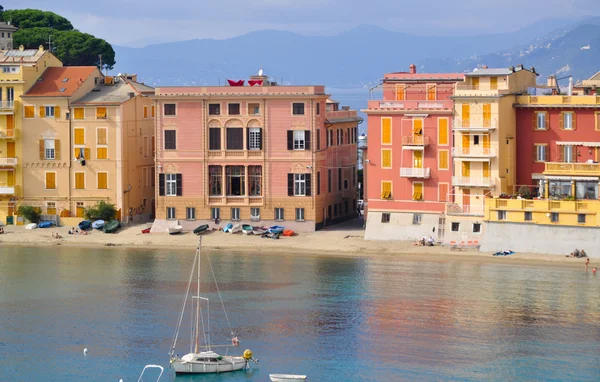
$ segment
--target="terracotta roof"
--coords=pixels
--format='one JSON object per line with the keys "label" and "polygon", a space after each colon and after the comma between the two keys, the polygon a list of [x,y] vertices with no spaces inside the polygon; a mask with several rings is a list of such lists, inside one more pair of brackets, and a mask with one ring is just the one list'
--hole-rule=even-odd
{"label": "terracotta roof", "polygon": [[429,80],[433,82],[438,81],[461,81],[465,78],[463,73],[420,73],[398,72],[394,72],[392,73],[388,73],[384,75],[384,81],[389,80],[400,80],[425,81]]}
{"label": "terracotta roof", "polygon": [[35,84],[24,96],[29,97],[35,96],[40,97],[52,97],[50,96],[67,97],[72,96],[82,83],[90,76],[98,70],[95,66],[71,66],[69,67],[51,67],[46,69],[40,78]]}
{"label": "terracotta roof", "polygon": [[138,95],[150,93],[154,95],[154,88],[148,86],[143,84],[128,80],[123,76],[116,76],[113,83],[109,85],[100,84],[84,96],[71,104],[74,105],[82,105],[86,104],[103,105],[119,105]]}

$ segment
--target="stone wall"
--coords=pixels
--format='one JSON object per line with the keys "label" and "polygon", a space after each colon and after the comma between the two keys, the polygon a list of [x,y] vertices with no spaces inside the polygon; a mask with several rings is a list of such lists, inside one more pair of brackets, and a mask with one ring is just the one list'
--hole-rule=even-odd
{"label": "stone wall", "polygon": [[[413,240],[417,240],[425,236],[427,237],[432,236],[437,239],[437,232],[439,215],[422,213],[422,219],[420,224],[413,224],[413,217],[414,213],[405,213],[391,212],[389,223],[382,223],[382,216],[383,212],[375,211],[368,212],[365,236],[365,240],[394,240],[398,241]],[[435,232],[432,231],[435,227]]]}

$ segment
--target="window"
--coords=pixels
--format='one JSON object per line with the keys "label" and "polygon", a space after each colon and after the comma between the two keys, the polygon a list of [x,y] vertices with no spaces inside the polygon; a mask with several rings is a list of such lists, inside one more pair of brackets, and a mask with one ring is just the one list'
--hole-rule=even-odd
{"label": "window", "polygon": [[305,209],[303,208],[296,208],[295,211],[296,221],[304,221],[304,215]]}
{"label": "window", "polygon": [[415,182],[414,184],[413,182],[413,200],[417,201],[421,201],[424,200],[423,191],[423,183],[419,182]]}
{"label": "window", "polygon": [[47,202],[46,205],[46,213],[49,215],[56,215],[57,213],[56,207],[56,203],[54,202]]}
{"label": "window", "polygon": [[47,118],[54,117],[55,113],[55,107],[53,106],[46,106],[44,107],[43,108],[44,112],[43,116]]}
{"label": "window", "polygon": [[413,214],[413,225],[420,225],[422,221],[422,214],[418,213],[414,213],[416,214]]}
{"label": "window", "polygon": [[164,149],[167,150],[175,150],[176,148],[176,130],[165,130],[164,133],[164,138],[165,140],[164,145]]}
{"label": "window", "polygon": [[590,181],[576,181],[576,199],[580,199],[597,200],[598,198],[598,182]]}
{"label": "window", "polygon": [[524,221],[530,221],[534,220],[532,218],[532,212],[524,212]]}
{"label": "window", "polygon": [[164,104],[164,115],[167,116],[175,116],[176,114],[176,104]]}
{"label": "window", "polygon": [[563,161],[567,163],[571,163],[576,161],[576,156],[575,158],[576,151],[575,147],[570,145],[566,145],[562,148],[563,154]]}
{"label": "window", "polygon": [[338,191],[341,191],[342,189],[342,169],[340,168],[338,168],[338,186]]}
{"label": "window", "polygon": [[320,195],[321,181],[321,171],[317,172],[317,182],[316,189],[317,195]]}
{"label": "window", "polygon": [[262,196],[262,166],[249,166],[248,169],[249,174],[250,192],[250,196]]}
{"label": "window", "polygon": [[220,208],[211,208],[211,219],[213,220],[220,219]]}
{"label": "window", "polygon": [[349,187],[349,183],[347,179],[344,179],[344,188],[346,191]]}
{"label": "window", "polygon": [[304,115],[305,111],[304,112],[305,107],[304,103],[293,103],[292,107],[293,111],[293,115]]}
{"label": "window", "polygon": [[536,129],[539,130],[546,130],[547,128],[546,112],[539,112],[537,113],[536,114]]}
{"label": "window", "polygon": [[547,146],[545,145],[535,145],[535,151],[536,155],[535,157],[535,161],[540,162],[545,162],[547,159]]}
{"label": "window", "polygon": [[151,117],[154,118],[155,116],[155,106],[153,106],[155,105],[151,106]]}
{"label": "window", "polygon": [[397,102],[405,99],[405,85],[401,84],[397,84],[396,86],[395,93]]}
{"label": "window", "polygon": [[220,111],[221,105],[217,103],[215,104],[209,104],[209,115],[220,115]]}
{"label": "window", "polygon": [[175,220],[176,218],[175,207],[167,207],[167,219],[170,220]]}
{"label": "window", "polygon": [[566,130],[574,130],[575,126],[574,121],[575,120],[573,112],[564,112],[563,115],[563,129]]}
{"label": "window", "polygon": [[316,115],[320,115],[320,103],[316,103]]}
{"label": "window", "polygon": [[349,208],[349,205],[348,200],[344,200],[344,210],[347,215],[349,211],[349,210],[348,206]]}
{"label": "window", "polygon": [[383,149],[381,150],[382,158],[382,168],[392,168],[392,150],[390,149]]}
{"label": "window", "polygon": [[107,143],[107,128],[98,128],[97,131],[97,145],[106,145]]}
{"label": "window", "polygon": [[459,232],[460,224],[461,223],[456,222],[452,222],[451,225],[451,231],[454,232]]}
{"label": "window", "polygon": [[473,223],[472,230],[473,233],[481,233],[481,224],[479,223]]}
{"label": "window", "polygon": [[392,132],[391,128],[392,126],[391,122],[391,118],[382,118],[381,123],[381,143],[384,144],[391,144],[392,142]]}
{"label": "window", "polygon": [[260,113],[260,104],[256,103],[248,103],[247,110],[248,111],[247,114],[250,115],[259,115]]}
{"label": "window", "polygon": [[329,147],[333,146],[333,132],[332,130],[328,130],[327,133],[327,147]]}
{"label": "window", "polygon": [[284,219],[284,208],[275,208],[275,210],[274,219],[277,221],[283,221]]}
{"label": "window", "polygon": [[578,224],[585,224],[586,222],[586,215],[584,214],[578,214]]}
{"label": "window", "polygon": [[435,101],[436,99],[436,86],[434,85],[430,85],[427,89],[427,100],[430,101]]}
{"label": "window", "polygon": [[448,170],[449,168],[449,151],[447,150],[439,150],[438,155],[438,169]]}
{"label": "window", "polygon": [[231,115],[240,115],[240,104],[238,103],[230,103],[232,104],[228,104],[228,114]]}
{"label": "window", "polygon": [[100,107],[96,108],[96,119],[107,119],[107,108],[105,107]]}
{"label": "window", "polygon": [[196,220],[196,209],[193,207],[186,207],[186,220]]}
{"label": "window", "polygon": [[97,175],[97,188],[100,189],[108,189],[107,180],[107,172],[98,172]]}
{"label": "window", "polygon": [[54,160],[55,158],[55,140],[53,139],[48,139],[44,140],[44,149],[45,155],[44,159],[47,160]]}
{"label": "window", "polygon": [[209,150],[221,150],[221,128],[209,128]]}
{"label": "window", "polygon": [[296,150],[305,150],[305,131],[301,130],[296,130],[294,131],[293,132],[293,149]]}
{"label": "window", "polygon": [[306,174],[294,174],[294,196],[305,196],[306,194]]}
{"label": "window", "polygon": [[177,196],[177,174],[165,174],[166,176],[166,196]]}
{"label": "window", "polygon": [[254,207],[252,207],[250,213],[251,217],[251,221],[259,221],[260,219],[260,208]]}
{"label": "window", "polygon": [[54,172],[46,172],[45,175],[45,188],[48,189],[56,189],[56,173]]}
{"label": "window", "polygon": [[438,145],[448,145],[449,141],[449,136],[448,119],[446,118],[439,118],[438,121]]}
{"label": "window", "polygon": [[391,214],[389,213],[382,213],[381,218],[381,223],[389,223],[390,221]]}
{"label": "window", "polygon": [[385,181],[381,183],[381,199],[390,199],[391,197],[392,186],[392,182],[388,181]]}
{"label": "window", "polygon": [[507,211],[497,211],[497,219],[500,220],[506,220],[507,213],[505,212]]}
{"label": "window", "polygon": [[250,150],[261,150],[262,148],[261,129],[259,128],[249,128],[248,131],[248,141],[249,139],[248,148]]}
{"label": "window", "polygon": [[85,108],[74,108],[74,119],[77,120],[83,120],[85,116],[84,109]]}
{"label": "window", "polygon": [[548,191],[549,197],[563,198],[572,196],[572,185],[571,181],[551,180],[550,179],[548,187]]}
{"label": "window", "polygon": [[146,136],[144,136],[143,139],[143,153],[144,157],[148,157],[149,155],[149,138]]}
{"label": "window", "polygon": [[559,213],[553,212],[551,214],[551,222],[555,223],[559,222]]}
{"label": "window", "polygon": [[222,166],[209,166],[209,196],[222,196]]}
{"label": "window", "polygon": [[155,174],[156,176],[155,170],[155,166],[151,167],[151,171],[150,182],[151,182],[150,186],[153,187],[155,186]]}
{"label": "window", "polygon": [[245,167],[241,166],[226,166],[226,196],[245,196]]}
{"label": "window", "polygon": [[243,150],[243,128],[227,128],[226,131],[227,140],[226,145],[227,150]]}
{"label": "window", "polygon": [[35,117],[34,113],[34,106],[25,106],[24,109],[24,118],[33,118]]}
{"label": "window", "polygon": [[143,109],[143,118],[148,118],[148,106],[144,106]]}
{"label": "window", "polygon": [[357,166],[353,165],[352,170],[352,184],[355,185],[356,185],[356,177],[357,173],[356,171],[356,167]]}
{"label": "window", "polygon": [[85,189],[85,173],[81,172],[76,172],[75,175],[75,188],[78,189]]}
{"label": "window", "polygon": [[328,169],[328,192],[331,193],[332,191],[332,170],[330,169]]}
{"label": "window", "polygon": [[321,142],[320,129],[317,129],[316,132],[316,142],[317,150],[320,150]]}
{"label": "window", "polygon": [[85,143],[85,132],[83,128],[75,128],[74,131],[74,144],[77,145],[84,145]]}
{"label": "window", "polygon": [[479,145],[480,140],[480,136],[478,135],[474,135],[473,138],[473,145]]}
{"label": "window", "polygon": [[498,88],[498,77],[490,77],[490,89],[493,90],[497,90]]}

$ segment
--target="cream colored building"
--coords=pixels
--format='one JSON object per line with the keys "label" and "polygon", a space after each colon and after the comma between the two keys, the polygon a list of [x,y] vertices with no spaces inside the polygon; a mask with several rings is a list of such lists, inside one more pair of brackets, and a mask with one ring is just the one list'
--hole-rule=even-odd
{"label": "cream colored building", "polygon": [[12,25],[10,21],[8,22],[0,22],[0,50],[9,50],[13,49],[13,34],[19,29]]}
{"label": "cream colored building", "polygon": [[447,203],[444,241],[448,242],[465,243],[477,241],[484,229],[483,219],[485,210],[485,198],[489,196],[497,196],[503,193],[512,193],[516,182],[516,115],[513,106],[517,95],[526,94],[529,87],[535,86],[537,74],[532,70],[518,66],[505,69],[495,69],[481,68],[465,74],[465,82],[456,84],[454,95],[453,147],[452,152],[453,170],[451,202]]}
{"label": "cream colored building", "polygon": [[63,224],[71,225],[83,217],[85,209],[103,201],[117,205],[119,219],[125,222],[134,221],[147,221],[152,212],[152,201],[154,193],[153,170],[153,105],[148,96],[154,93],[153,88],[136,82],[135,76],[104,77],[93,67],[69,67],[63,71],[52,69],[23,97],[26,103],[27,110],[33,110],[33,116],[25,119],[32,128],[27,128],[27,146],[32,148],[27,154],[27,164],[24,178],[26,191],[23,203],[40,207],[50,217],[59,215]]}

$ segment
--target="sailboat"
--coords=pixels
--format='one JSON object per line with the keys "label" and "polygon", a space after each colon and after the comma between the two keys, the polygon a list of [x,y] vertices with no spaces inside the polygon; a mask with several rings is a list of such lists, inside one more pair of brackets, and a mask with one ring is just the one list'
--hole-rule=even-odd
{"label": "sailboat", "polygon": [[[247,368],[250,361],[257,363],[249,349],[245,350],[242,356],[221,355],[215,352],[213,348],[239,347],[239,341],[232,331],[209,257],[207,256],[208,262],[225,315],[232,336],[231,345],[211,345],[210,332],[209,298],[200,296],[200,260],[202,237],[200,237],[181,311],[179,317],[170,353],[171,365],[176,373],[217,373],[235,371]],[[197,286],[196,295],[192,297],[191,309],[192,319],[190,349],[189,353],[181,357],[175,354],[175,350],[193,280],[195,271],[197,275]],[[204,345],[200,346],[200,331],[202,331],[204,339]],[[204,319],[203,304],[206,308],[206,322]]]}

